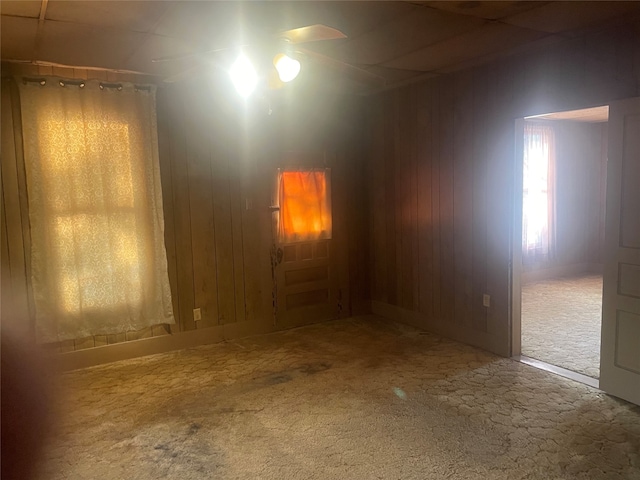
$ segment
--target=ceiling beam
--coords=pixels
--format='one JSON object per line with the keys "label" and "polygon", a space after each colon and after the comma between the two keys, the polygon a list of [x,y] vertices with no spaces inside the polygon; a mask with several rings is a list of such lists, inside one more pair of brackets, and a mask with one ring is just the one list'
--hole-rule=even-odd
{"label": "ceiling beam", "polygon": [[38,59],[40,48],[42,41],[43,32],[43,28],[46,16],[46,12],[48,5],[49,0],[42,0],[40,11],[38,19],[38,24],[36,32],[32,61],[36,61]]}
{"label": "ceiling beam", "polygon": [[42,0],[39,17],[39,23],[40,23],[44,22],[46,14],[48,3],[49,0]]}

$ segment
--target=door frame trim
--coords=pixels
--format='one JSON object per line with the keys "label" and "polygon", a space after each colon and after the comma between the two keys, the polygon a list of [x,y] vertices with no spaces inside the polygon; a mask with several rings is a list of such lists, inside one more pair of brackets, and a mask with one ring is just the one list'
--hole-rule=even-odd
{"label": "door frame trim", "polygon": [[[522,353],[522,328],[521,319],[522,307],[521,300],[522,284],[521,280],[522,276],[522,206],[523,198],[522,194],[523,174],[524,139],[524,125],[528,115],[514,119],[514,157],[512,201],[512,218],[510,224],[510,233],[511,239],[509,257],[509,305],[508,309],[509,345],[509,350],[510,357],[519,357]],[[565,111],[586,109],[604,106],[610,107],[611,101],[606,103],[547,112],[552,113]],[[602,346],[602,337],[600,343]]]}
{"label": "door frame trim", "polygon": [[525,116],[515,119],[514,158],[512,203],[512,221],[510,222],[511,230],[510,234],[511,238],[509,260],[509,282],[510,286],[509,295],[509,355],[512,357],[521,355],[521,287],[522,265],[522,205],[523,199],[521,186],[523,181],[524,130]]}

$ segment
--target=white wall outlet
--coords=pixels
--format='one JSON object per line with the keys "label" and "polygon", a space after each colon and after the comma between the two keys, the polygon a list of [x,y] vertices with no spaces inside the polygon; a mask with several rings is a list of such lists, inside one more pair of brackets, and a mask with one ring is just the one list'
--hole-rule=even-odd
{"label": "white wall outlet", "polygon": [[491,299],[490,295],[486,294],[483,294],[483,306],[486,307],[490,307]]}
{"label": "white wall outlet", "polygon": [[197,308],[193,310],[193,317],[194,321],[198,321],[201,320],[201,309],[199,308]]}

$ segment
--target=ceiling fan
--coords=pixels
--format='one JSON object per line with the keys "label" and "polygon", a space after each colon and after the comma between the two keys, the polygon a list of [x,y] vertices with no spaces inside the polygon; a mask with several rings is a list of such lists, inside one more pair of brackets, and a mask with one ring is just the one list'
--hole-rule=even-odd
{"label": "ceiling fan", "polygon": [[265,41],[221,48],[186,54],[153,59],[152,63],[195,60],[197,64],[183,71],[165,78],[165,82],[174,83],[186,80],[202,72],[211,65],[228,71],[238,91],[244,96],[250,94],[260,78],[265,79],[269,89],[276,89],[295,79],[305,64],[312,63],[338,72],[360,83],[378,87],[384,86],[385,80],[381,77],[363,69],[300,46],[307,43],[348,38],[341,30],[321,24],[316,24],[283,31]]}

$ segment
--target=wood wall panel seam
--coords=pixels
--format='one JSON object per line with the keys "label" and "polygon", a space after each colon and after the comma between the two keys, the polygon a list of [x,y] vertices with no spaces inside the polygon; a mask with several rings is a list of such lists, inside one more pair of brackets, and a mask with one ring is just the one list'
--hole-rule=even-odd
{"label": "wood wall panel seam", "polygon": [[18,164],[14,122],[13,102],[10,85],[2,81],[2,165],[2,184],[9,257],[9,267],[12,289],[12,299],[14,310],[12,314],[13,322],[6,324],[12,326],[23,334],[27,334],[30,328],[30,322],[28,299],[28,286],[25,250],[23,231],[23,223],[19,183]]}
{"label": "wood wall panel seam", "polygon": [[[234,283],[235,303],[235,322],[242,322],[246,320],[246,292],[244,262],[243,234],[242,215],[242,192],[240,186],[240,165],[238,161],[238,145],[234,144],[234,156],[229,158],[231,172],[230,177],[230,190],[231,196],[230,207],[232,242]],[[232,165],[232,159],[235,160]]]}
{"label": "wood wall panel seam", "polygon": [[191,250],[191,239],[190,206],[187,199],[183,198],[189,194],[188,178],[185,174],[186,166],[186,138],[183,125],[184,125],[181,98],[175,94],[171,96],[171,104],[170,114],[173,121],[171,133],[171,174],[175,187],[173,191],[173,202],[178,214],[174,216],[177,221],[175,230],[180,233],[176,235],[176,248],[178,267],[178,295],[180,299],[180,309],[181,325],[183,330],[190,330],[195,329],[192,310],[194,301],[193,288],[193,258]]}
{"label": "wood wall panel seam", "polygon": [[396,259],[395,210],[396,206],[395,193],[394,143],[395,137],[390,133],[394,131],[393,124],[395,117],[393,114],[394,98],[391,93],[385,95],[384,115],[385,123],[385,190],[386,196],[385,201],[386,223],[386,241],[387,263],[386,282],[387,298],[389,303],[393,304],[397,304],[397,287],[396,280],[397,276],[396,265]]}
{"label": "wood wall panel seam", "polygon": [[439,182],[440,186],[439,191],[440,195],[441,215],[440,219],[442,224],[441,235],[441,255],[442,259],[441,270],[441,317],[443,322],[453,322],[454,308],[454,293],[455,285],[453,279],[454,264],[453,259],[454,234],[453,227],[453,161],[452,157],[453,125],[452,113],[453,95],[452,82],[443,82],[443,88],[442,95],[443,103],[441,104],[439,121],[442,126],[441,137]]}
{"label": "wood wall panel seam", "polygon": [[175,325],[171,327],[176,332],[181,331],[181,322],[179,296],[178,297],[176,246],[175,235],[175,217],[173,200],[174,196],[171,169],[171,140],[168,128],[168,109],[167,100],[163,93],[157,94],[158,139],[159,161],[160,165],[164,219],[165,247],[167,254],[167,263],[172,299],[172,303]]}
{"label": "wood wall panel seam", "polygon": [[18,179],[18,190],[20,206],[20,214],[22,225],[22,232],[24,260],[26,283],[26,292],[28,311],[28,318],[27,316],[29,335],[35,339],[35,304],[33,293],[31,275],[31,238],[27,188],[26,169],[24,153],[22,130],[22,121],[19,91],[18,86],[14,80],[10,84],[13,127],[13,135],[15,146],[15,154],[16,168]]}
{"label": "wood wall panel seam", "polygon": [[441,227],[440,190],[440,159],[441,128],[440,117],[442,80],[439,78],[433,82],[434,93],[431,107],[432,111],[431,115],[432,121],[432,138],[430,162],[431,164],[431,216],[432,220],[431,225],[432,236],[433,240],[432,245],[432,288],[433,292],[432,309],[434,319],[441,319],[441,304],[442,300],[441,293]]}
{"label": "wood wall panel seam", "polygon": [[419,232],[418,262],[421,274],[419,278],[420,286],[419,311],[429,318],[433,318],[433,291],[432,287],[433,281],[432,251],[433,239],[431,227],[434,221],[432,214],[432,191],[431,187],[432,167],[432,151],[431,147],[433,138],[432,90],[424,88],[422,93],[423,99],[419,104],[423,119],[421,126],[423,134],[419,135],[417,141],[419,148],[418,168],[419,190],[418,202],[420,207],[419,217],[420,221]]}

